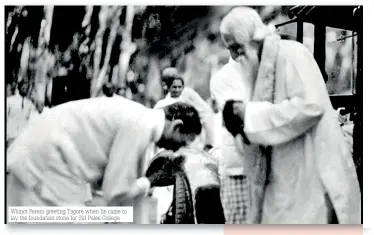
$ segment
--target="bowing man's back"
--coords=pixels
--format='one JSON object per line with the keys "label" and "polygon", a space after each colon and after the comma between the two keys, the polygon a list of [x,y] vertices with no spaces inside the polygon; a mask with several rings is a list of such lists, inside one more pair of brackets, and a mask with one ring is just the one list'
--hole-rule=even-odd
{"label": "bowing man's back", "polygon": [[[104,197],[108,202],[127,188],[140,174],[138,169],[141,153],[151,140],[153,122],[147,121],[152,118],[152,111],[137,103],[120,97],[101,97],[70,102],[57,106],[42,114],[37,118],[31,121],[27,129],[14,143],[8,151],[8,169],[27,187],[32,187],[41,182],[48,186],[48,180],[58,179],[53,182],[52,188],[58,189],[57,181],[62,182],[61,187],[74,184],[79,186],[87,182],[92,183],[104,176],[103,185]],[[78,201],[69,196],[65,197],[61,194],[61,198],[68,198],[72,201]],[[78,192],[77,188],[70,191]]]}

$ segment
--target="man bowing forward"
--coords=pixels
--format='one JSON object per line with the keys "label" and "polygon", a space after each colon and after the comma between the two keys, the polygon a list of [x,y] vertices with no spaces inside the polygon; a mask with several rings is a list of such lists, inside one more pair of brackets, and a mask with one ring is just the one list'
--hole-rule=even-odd
{"label": "man bowing forward", "polygon": [[134,199],[136,193],[132,189],[135,182],[143,184],[147,188],[153,185],[147,178],[142,178],[145,161],[144,153],[148,144],[155,143],[160,147],[174,151],[194,140],[195,136],[200,134],[202,128],[197,111],[191,106],[181,103],[176,103],[159,110],[149,109],[140,104],[121,97],[101,97],[69,102],[53,108],[31,121],[24,131],[9,149],[7,153],[7,169],[10,173],[8,180],[8,206],[83,206],[86,197],[87,183],[92,185],[102,178],[102,186],[103,196],[107,205],[116,206],[136,206]]}

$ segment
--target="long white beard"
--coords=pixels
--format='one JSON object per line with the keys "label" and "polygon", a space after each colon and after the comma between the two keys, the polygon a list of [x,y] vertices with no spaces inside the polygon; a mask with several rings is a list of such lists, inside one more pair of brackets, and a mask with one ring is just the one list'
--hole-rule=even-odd
{"label": "long white beard", "polygon": [[245,52],[246,56],[239,56],[236,60],[240,65],[243,75],[246,81],[245,82],[249,89],[250,95],[249,93],[250,97],[252,93],[254,88],[255,81],[257,77],[257,73],[259,66],[260,63],[257,52],[253,50],[246,50]]}

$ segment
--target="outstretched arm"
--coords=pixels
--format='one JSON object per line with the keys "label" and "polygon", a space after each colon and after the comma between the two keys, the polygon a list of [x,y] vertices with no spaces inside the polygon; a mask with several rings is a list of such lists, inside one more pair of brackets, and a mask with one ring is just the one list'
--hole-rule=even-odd
{"label": "outstretched arm", "polygon": [[141,163],[144,152],[149,139],[147,135],[140,131],[138,129],[137,125],[134,125],[119,129],[114,139],[111,150],[110,149],[108,164],[105,170],[102,188],[103,189],[104,197],[109,206],[114,206],[125,205],[132,202],[131,201],[138,194],[132,189],[137,187],[135,181],[141,177]]}

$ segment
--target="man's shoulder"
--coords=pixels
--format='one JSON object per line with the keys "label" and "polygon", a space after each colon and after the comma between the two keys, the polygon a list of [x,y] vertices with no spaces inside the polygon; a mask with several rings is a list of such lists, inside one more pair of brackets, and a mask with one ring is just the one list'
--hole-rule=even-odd
{"label": "man's shoulder", "polygon": [[154,109],[158,109],[163,108],[168,105],[172,103],[168,97],[164,97],[166,98],[160,100],[155,104]]}
{"label": "man's shoulder", "polygon": [[109,104],[113,104],[114,105],[119,104],[117,105],[135,106],[144,108],[146,107],[141,104],[132,100],[125,98],[121,96],[115,95],[117,96],[107,97],[105,96],[92,98],[81,100],[81,102],[93,103],[100,104],[107,104],[110,106]]}
{"label": "man's shoulder", "polygon": [[51,109],[52,113],[69,111],[81,113],[82,112],[86,112],[90,113],[95,112],[95,113],[99,112],[103,113],[117,113],[118,116],[121,113],[133,113],[147,108],[141,104],[131,100],[121,97],[98,97],[94,98],[91,98],[73,101],[68,102],[57,106]]}
{"label": "man's shoulder", "polygon": [[281,47],[299,46],[303,46],[303,44],[297,41],[288,39],[281,39],[280,42]]}
{"label": "man's shoulder", "polygon": [[226,65],[216,72],[211,79],[210,84],[210,90],[213,95],[217,92],[223,92],[223,90],[226,94],[228,88],[229,89],[232,90],[241,89],[240,87],[242,83],[244,78],[240,66],[240,64],[234,61],[229,61]]}
{"label": "man's shoulder", "polygon": [[124,113],[135,112],[141,113],[147,111],[151,109],[138,102],[119,96],[116,97],[105,97],[106,99],[102,102],[106,102],[104,103],[107,104],[108,108],[111,107],[113,108],[111,109],[118,109],[122,112],[123,111]]}
{"label": "man's shoulder", "polygon": [[189,87],[186,86],[183,91],[182,94],[182,95],[185,94],[196,94],[194,95],[198,94],[193,88]]}
{"label": "man's shoulder", "polygon": [[280,43],[279,55],[283,57],[290,57],[299,56],[299,53],[302,52],[309,52],[306,46],[303,44],[297,41],[291,40],[282,39]]}
{"label": "man's shoulder", "polygon": [[184,102],[190,103],[187,101],[189,101],[195,104],[196,102],[193,101],[202,100],[202,98],[199,93],[195,90],[189,87],[185,87],[180,97],[179,96],[179,101]]}
{"label": "man's shoulder", "polygon": [[211,81],[212,83],[219,82],[224,80],[229,79],[233,76],[237,76],[240,75],[240,64],[233,60],[229,60],[229,62],[224,65],[212,76]]}
{"label": "man's shoulder", "polygon": [[234,62],[235,64],[236,62],[231,60],[229,61],[224,65],[220,68],[219,68],[215,74],[216,76],[214,77],[218,77],[224,74],[225,75],[232,70],[235,66]]}

